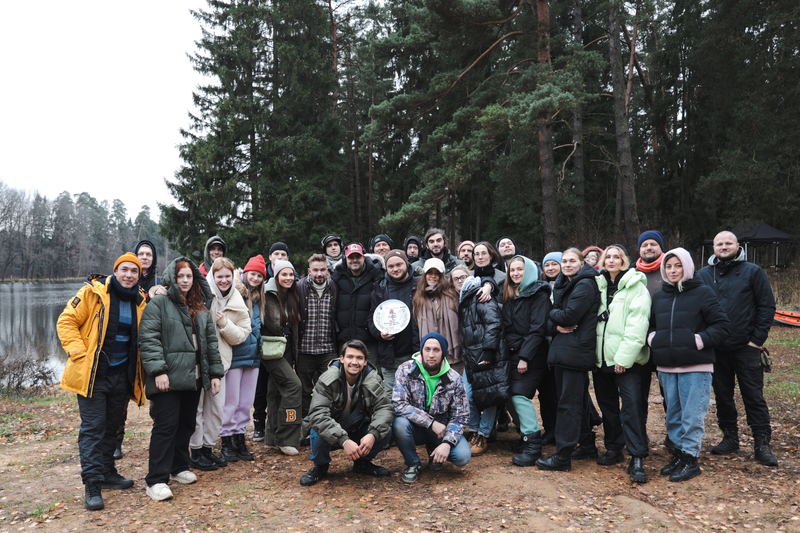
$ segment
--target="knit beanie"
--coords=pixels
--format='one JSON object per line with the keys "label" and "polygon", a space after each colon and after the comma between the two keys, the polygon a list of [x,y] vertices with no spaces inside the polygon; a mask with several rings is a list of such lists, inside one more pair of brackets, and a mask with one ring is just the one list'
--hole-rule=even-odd
{"label": "knit beanie", "polygon": [[467,240],[460,242],[456,251],[456,256],[460,255],[461,248],[465,245],[469,245],[473,247],[474,250],[475,245],[473,241]]}
{"label": "knit beanie", "polygon": [[266,276],[266,264],[265,260],[261,254],[257,255],[257,256],[250,258],[242,272],[254,271]]}
{"label": "knit beanie", "polygon": [[663,236],[659,231],[653,230],[649,230],[644,232],[639,236],[638,241],[638,246],[641,250],[642,243],[647,240],[651,239],[656,241],[659,245],[663,253],[664,247]]}
{"label": "knit beanie", "polygon": [[380,234],[375,236],[372,240],[370,244],[370,252],[373,252],[375,245],[380,242],[386,242],[390,248],[393,246],[393,242],[391,238],[387,235],[383,234]]}
{"label": "knit beanie", "polygon": [[389,259],[394,257],[398,257],[402,259],[406,263],[407,267],[409,263],[408,258],[405,252],[401,250],[395,250],[390,250],[383,258],[385,263],[388,263]]}
{"label": "knit beanie", "polygon": [[546,264],[549,261],[554,261],[560,264],[562,259],[562,252],[561,252],[555,251],[557,252],[551,252],[546,255],[542,261],[542,265]]}
{"label": "knit beanie", "polygon": [[[507,239],[508,239],[514,244],[515,250],[515,254],[519,253],[519,249],[514,239],[508,236],[503,236],[497,240],[495,245],[495,249],[498,250],[498,255],[499,253],[499,244],[502,240]],[[501,257],[502,259],[502,254]]]}
{"label": "knit beanie", "polygon": [[597,246],[591,245],[593,246],[589,246],[582,251],[582,255],[585,257],[586,256],[588,252],[594,251],[598,252],[599,255],[603,255],[602,254],[604,250],[601,248]]}
{"label": "knit beanie", "polygon": [[131,262],[137,265],[139,269],[140,275],[141,273],[142,267],[140,262],[137,256],[131,252],[127,252],[121,256],[115,261],[113,271],[116,271],[119,265],[123,262]]}
{"label": "knit beanie", "polygon": [[443,355],[448,353],[448,345],[447,341],[440,333],[436,332],[430,332],[421,339],[420,344],[420,350],[421,352],[427,340],[432,339],[436,340],[440,345]]}
{"label": "knit beanie", "polygon": [[288,261],[282,260],[277,260],[273,266],[274,276],[277,278],[281,270],[288,268],[294,272],[294,268],[292,264]]}
{"label": "knit beanie", "polygon": [[270,247],[269,254],[270,255],[277,250],[282,250],[286,252],[288,254],[289,252],[288,247],[285,243],[281,242],[276,242]]}

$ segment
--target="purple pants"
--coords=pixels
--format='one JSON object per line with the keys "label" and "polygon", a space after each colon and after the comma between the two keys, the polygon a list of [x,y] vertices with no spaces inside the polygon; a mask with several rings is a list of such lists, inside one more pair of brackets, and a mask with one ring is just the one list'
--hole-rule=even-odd
{"label": "purple pants", "polygon": [[260,368],[235,368],[228,371],[225,378],[226,382],[225,401],[223,412],[223,423],[220,436],[225,437],[237,434],[244,434],[250,421],[250,412],[255,395],[259,369]]}

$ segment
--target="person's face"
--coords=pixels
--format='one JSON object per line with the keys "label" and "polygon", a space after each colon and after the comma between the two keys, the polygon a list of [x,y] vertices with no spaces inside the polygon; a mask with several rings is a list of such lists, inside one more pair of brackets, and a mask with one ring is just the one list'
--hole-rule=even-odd
{"label": "person's face", "polygon": [[390,278],[398,282],[402,281],[406,279],[408,270],[406,262],[399,257],[391,257],[386,264],[386,268]]}
{"label": "person's face", "polygon": [[224,256],[224,251],[223,247],[219,244],[212,244],[209,249],[209,255],[211,259],[212,263],[216,259]]}
{"label": "person's face", "polygon": [[338,257],[341,252],[341,247],[337,241],[332,241],[327,243],[325,247],[325,252],[327,256],[334,257]]}
{"label": "person's face", "polygon": [[329,273],[326,262],[316,261],[311,263],[310,264],[308,270],[309,275],[314,283],[318,285],[322,285],[328,277]]}
{"label": "person's face", "polygon": [[295,275],[292,269],[288,268],[284,268],[278,273],[277,280],[278,284],[285,289],[290,289],[295,281]]}
{"label": "person's face", "polygon": [[276,261],[280,260],[284,260],[288,261],[288,253],[283,250],[277,250],[272,253],[269,256],[272,265],[274,266]]}
{"label": "person's face", "polygon": [[512,262],[509,267],[509,274],[511,280],[514,284],[519,285],[523,278],[525,270],[525,265],[524,261],[518,260]]}
{"label": "person's face", "polygon": [[146,245],[141,245],[137,253],[137,257],[141,264],[143,271],[148,271],[152,264],[153,257],[153,253],[151,248]]}
{"label": "person's face", "polygon": [[682,264],[677,256],[671,256],[665,265],[665,270],[667,278],[670,283],[676,284],[683,278],[684,274],[684,269]]}
{"label": "person's face", "polygon": [[180,269],[177,274],[177,284],[181,294],[185,296],[191,288],[193,283],[193,273],[191,268],[187,266]]}
{"label": "person's face", "polygon": [[562,255],[562,261],[561,265],[562,271],[564,275],[571,279],[575,275],[576,275],[583,265],[583,262],[573,253],[566,253]]}
{"label": "person's face", "polygon": [[464,283],[468,276],[467,272],[461,269],[451,271],[451,279],[453,286],[457,292],[461,291]]}
{"label": "person's face", "polygon": [[226,294],[229,289],[231,288],[233,280],[233,272],[227,268],[222,268],[214,273],[214,279],[217,286],[223,294]]}
{"label": "person's face", "polygon": [[652,239],[646,239],[642,244],[640,248],[639,255],[645,262],[650,263],[656,260],[663,252],[660,246],[656,240]]}
{"label": "person's face", "polygon": [[383,257],[390,251],[390,247],[388,243],[384,241],[380,241],[375,244],[373,249],[375,253]]}
{"label": "person's face", "polygon": [[425,277],[427,286],[432,286],[438,283],[441,278],[441,274],[435,269],[430,269],[425,273]]}
{"label": "person's face", "polygon": [[365,258],[364,256],[358,253],[351,253],[346,259],[349,270],[353,273],[360,273],[363,267]]}
{"label": "person's face", "polygon": [[498,247],[498,251],[504,259],[508,259],[512,257],[516,254],[516,249],[514,244],[512,240],[507,238],[499,240]]}
{"label": "person's face", "polygon": [[739,247],[738,240],[734,234],[730,232],[722,232],[715,237],[713,247],[716,255],[718,259],[725,261],[735,258]]}
{"label": "person's face", "polygon": [[410,243],[407,245],[406,252],[407,256],[414,257],[418,257],[419,255],[419,248],[417,244],[415,243]]}
{"label": "person's face", "polygon": [[435,234],[430,236],[426,244],[426,245],[433,255],[436,256],[441,255],[444,247],[444,239],[443,235],[439,234]]}
{"label": "person's face", "polygon": [[606,251],[603,268],[611,274],[614,275],[618,274],[621,270],[623,266],[623,261],[620,253],[618,249],[614,248],[611,248]]}
{"label": "person's face", "polygon": [[360,350],[356,348],[348,346],[345,350],[345,354],[340,356],[340,362],[344,368],[347,375],[354,376],[358,376],[365,367],[367,363],[367,359],[364,353]]}
{"label": "person's face", "polygon": [[596,266],[599,259],[599,253],[596,251],[591,251],[586,254],[585,258],[585,262],[591,265],[592,266]]}
{"label": "person's face", "polygon": [[114,273],[117,280],[124,289],[132,289],[137,284],[139,277],[139,268],[134,262],[125,261],[120,263]]}
{"label": "person's face", "polygon": [[561,265],[556,261],[552,260],[548,260],[543,267],[545,274],[548,278],[552,279],[558,276],[561,271]]}
{"label": "person's face", "polygon": [[459,258],[467,264],[471,264],[473,260],[473,246],[468,244],[462,246],[459,254]]}
{"label": "person's face", "polygon": [[490,265],[491,261],[491,256],[488,249],[482,245],[478,245],[473,251],[473,255],[476,266],[481,267],[485,267]]}
{"label": "person's face", "polygon": [[264,280],[264,276],[262,273],[255,271],[248,271],[245,276],[246,282],[250,288],[254,288],[261,284]]}
{"label": "person's face", "polygon": [[434,375],[439,373],[444,355],[442,351],[441,346],[437,340],[433,339],[428,339],[422,347],[421,354],[423,366],[429,374]]}

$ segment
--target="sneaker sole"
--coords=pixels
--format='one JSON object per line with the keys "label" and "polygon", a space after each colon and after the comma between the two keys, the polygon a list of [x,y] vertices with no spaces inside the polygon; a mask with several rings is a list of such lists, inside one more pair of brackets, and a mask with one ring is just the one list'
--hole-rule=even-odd
{"label": "sneaker sole", "polygon": [[156,496],[149,493],[146,495],[152,499],[152,500],[157,501],[164,501],[169,500],[173,498],[172,494],[161,497],[156,497]]}

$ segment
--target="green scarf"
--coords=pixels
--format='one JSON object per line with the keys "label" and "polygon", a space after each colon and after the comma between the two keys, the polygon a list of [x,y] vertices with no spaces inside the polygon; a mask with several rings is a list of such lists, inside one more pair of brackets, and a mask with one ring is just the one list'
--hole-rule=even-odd
{"label": "green scarf", "polygon": [[426,403],[426,411],[430,408],[434,392],[441,377],[450,370],[450,366],[446,358],[443,357],[441,368],[439,373],[433,376],[430,375],[423,365],[421,355],[418,351],[413,357],[423,376],[428,391]]}

